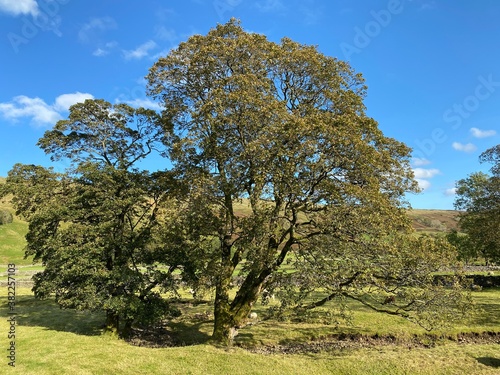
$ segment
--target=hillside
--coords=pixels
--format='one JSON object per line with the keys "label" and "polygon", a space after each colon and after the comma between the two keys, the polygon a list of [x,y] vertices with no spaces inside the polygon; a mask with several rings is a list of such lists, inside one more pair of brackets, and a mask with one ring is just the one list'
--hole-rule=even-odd
{"label": "hillside", "polygon": [[[459,212],[454,210],[415,209],[411,209],[408,213],[413,222],[413,226],[417,232],[445,232],[453,229],[457,229],[458,217]],[[236,209],[238,214],[245,216],[251,213],[251,210],[248,204],[242,203]],[[0,200],[0,209],[7,209],[13,213],[15,211],[10,204],[8,197]],[[5,183],[5,178],[0,177],[0,184]]]}
{"label": "hillside", "polygon": [[[420,209],[419,209],[413,209],[408,211],[408,215],[412,220],[414,229],[419,232],[427,232],[432,233],[443,232],[447,232],[453,229],[457,229],[459,211],[451,210]],[[248,203],[244,199],[243,202],[235,206],[236,215],[245,216],[251,214],[251,209]]]}
{"label": "hillside", "polygon": [[[458,219],[459,212],[454,210],[415,209],[411,209],[408,213],[413,222],[414,229],[419,232],[445,232],[453,229],[457,229]],[[7,198],[0,201],[0,209],[7,209],[13,213],[15,213]],[[237,212],[243,216],[249,215],[251,211],[249,207],[243,205],[237,208]],[[0,179],[0,183],[2,183],[1,178]]]}
{"label": "hillside", "polygon": [[413,222],[413,226],[417,232],[445,232],[453,229],[457,229],[459,211],[451,210],[418,209],[409,210],[409,215]]}

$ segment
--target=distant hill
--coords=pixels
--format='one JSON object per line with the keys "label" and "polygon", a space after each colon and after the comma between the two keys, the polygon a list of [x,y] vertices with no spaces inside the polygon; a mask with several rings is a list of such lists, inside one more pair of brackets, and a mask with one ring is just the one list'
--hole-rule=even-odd
{"label": "distant hill", "polygon": [[458,229],[458,219],[459,211],[451,210],[416,209],[411,209],[408,213],[413,222],[414,229],[419,232],[445,232],[454,229]]}
{"label": "distant hill", "polygon": [[[417,209],[411,209],[408,213],[413,222],[414,229],[419,232],[445,232],[453,229],[457,229],[459,211],[451,210],[418,209]],[[244,216],[249,215],[251,212],[249,205],[245,202],[236,206],[237,214]],[[9,198],[3,198],[0,203],[0,209],[9,209],[12,213],[15,210],[11,207]],[[5,178],[0,176],[0,184],[5,183]]]}
{"label": "distant hill", "polygon": [[[413,209],[408,211],[408,215],[412,220],[414,229],[419,232],[427,232],[432,233],[447,232],[453,229],[457,229],[459,211],[451,210],[420,209]],[[237,216],[247,216],[252,213],[248,201],[243,200],[243,202],[236,205],[235,209]]]}

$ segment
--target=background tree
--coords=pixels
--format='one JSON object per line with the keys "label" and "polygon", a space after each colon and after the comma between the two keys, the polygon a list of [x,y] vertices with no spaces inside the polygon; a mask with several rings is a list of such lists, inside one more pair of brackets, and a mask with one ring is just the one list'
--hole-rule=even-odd
{"label": "background tree", "polygon": [[172,284],[171,272],[159,270],[154,264],[158,253],[150,233],[158,223],[157,218],[159,207],[172,185],[170,176],[165,173],[152,173],[138,168],[140,162],[160,144],[162,118],[153,111],[144,109],[135,109],[123,104],[113,105],[102,100],[88,100],[70,107],[69,119],[60,121],[38,141],[38,145],[55,160],[68,159],[72,167],[64,173],[57,173],[39,166],[17,165],[10,171],[6,186],[14,195],[13,202],[18,212],[29,221],[26,256],[32,256],[46,267],[34,277],[34,292],[37,297],[46,298],[55,292],[56,302],[62,307],[106,312],[106,329],[117,334],[122,319],[122,333],[127,335],[133,322],[157,318],[169,312],[168,307],[157,290],[162,287],[170,292]]}
{"label": "background tree", "polygon": [[480,252],[467,234],[462,233],[455,229],[452,229],[446,236],[449,243],[456,248],[458,254],[457,255],[459,260],[465,262],[465,264],[469,264],[474,261],[475,261],[481,256]]}
{"label": "background tree", "polygon": [[[408,232],[410,225],[405,213],[404,193],[417,190],[409,164],[410,149],[403,144],[382,134],[375,121],[366,115],[363,100],[366,89],[361,75],[355,73],[347,63],[321,54],[315,47],[302,45],[285,38],[279,44],[268,41],[263,35],[246,33],[235,19],[224,25],[219,25],[205,36],[195,35],[153,65],[148,76],[149,94],[161,102],[174,123],[173,135],[165,139],[176,172],[190,188],[182,203],[185,214],[178,217],[176,227],[183,227],[186,254],[192,268],[202,270],[207,286],[215,286],[215,321],[213,337],[216,342],[229,343],[265,288],[275,286],[287,268],[296,270],[292,289],[305,291],[317,286],[331,284],[338,293],[370,303],[359,295],[364,287],[376,284],[378,292],[393,293],[407,285],[407,295],[401,295],[401,308],[392,309],[395,313],[427,307],[426,311],[438,311],[437,304],[416,303],[418,298],[427,301],[449,294],[441,289],[429,289],[429,269],[435,269],[426,258],[427,251],[417,251],[407,260],[410,250],[400,253],[390,239],[397,232]],[[229,293],[237,275],[242,280],[233,299]],[[420,294],[409,295],[410,288],[419,288]],[[343,284],[358,292],[344,293]],[[246,207],[244,214],[237,214],[240,207]]]}
{"label": "background tree", "polygon": [[487,150],[480,155],[480,161],[493,164],[490,170],[491,175],[480,172],[473,173],[468,177],[457,182],[455,206],[457,210],[463,210],[464,212],[460,214],[459,223],[460,230],[468,236],[468,242],[469,246],[474,248],[486,261],[496,262],[500,262],[500,144]]}

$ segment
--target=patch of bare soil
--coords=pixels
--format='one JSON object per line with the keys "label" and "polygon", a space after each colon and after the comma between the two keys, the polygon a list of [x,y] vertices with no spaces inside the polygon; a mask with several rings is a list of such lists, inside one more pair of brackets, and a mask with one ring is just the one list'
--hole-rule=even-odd
{"label": "patch of bare soil", "polygon": [[[235,345],[254,353],[265,354],[310,354],[326,352],[327,353],[366,348],[396,347],[409,349],[418,348],[431,348],[444,343],[451,342],[463,345],[480,344],[500,344],[500,332],[490,332],[477,333],[462,333],[455,336],[446,336],[429,334],[423,335],[415,335],[409,338],[401,338],[391,335],[338,334],[321,337],[309,342],[286,342],[274,345],[264,345],[249,347],[239,344]],[[163,326],[145,329],[134,328],[128,340],[131,345],[153,348],[178,347],[188,345],[177,337],[176,333]]]}
{"label": "patch of bare soil", "polygon": [[163,327],[156,327],[152,328],[143,329],[139,328],[134,328],[131,333],[129,338],[126,341],[135,346],[147,347],[152,348],[156,348],[175,347],[184,346],[182,342],[176,338],[176,336],[174,333]]}
{"label": "patch of bare soil", "polygon": [[430,348],[442,343],[453,342],[460,344],[500,344],[500,332],[484,332],[482,333],[463,333],[456,336],[441,336],[429,334],[425,335],[416,335],[408,339],[402,339],[391,335],[381,336],[377,335],[369,336],[358,334],[342,334],[325,337],[306,343],[288,343],[275,345],[244,348],[254,353],[267,354],[309,354],[325,352],[337,352],[345,350],[368,348],[376,348],[394,346],[410,349],[417,348]]}

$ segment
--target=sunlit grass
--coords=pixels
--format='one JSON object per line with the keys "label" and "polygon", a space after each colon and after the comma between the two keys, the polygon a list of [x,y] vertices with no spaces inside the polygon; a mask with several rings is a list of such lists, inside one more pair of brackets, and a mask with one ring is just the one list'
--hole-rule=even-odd
{"label": "sunlit grass", "polygon": [[[103,315],[95,313],[84,313],[60,309],[51,301],[39,301],[34,299],[28,289],[22,288],[18,291],[16,310],[18,318],[16,334],[16,369],[7,367],[6,357],[0,365],[1,373],[42,374],[259,374],[458,374],[498,374],[499,345],[461,345],[448,342],[429,349],[398,346],[387,346],[339,351],[302,354],[256,354],[240,348],[217,348],[200,342],[210,331],[212,322],[203,320],[196,322],[189,316],[192,326],[187,326],[188,316],[178,320],[171,328],[184,331],[183,335],[194,334],[189,346],[157,349],[133,346],[125,342],[100,335]],[[346,329],[369,333],[388,331],[395,328],[395,321],[388,317],[361,310],[355,312],[354,326],[338,328],[316,324],[297,324],[266,321],[241,329],[239,339],[246,337],[266,344],[316,339],[328,333]],[[490,322],[499,306],[500,289],[474,293],[475,301],[489,309],[482,321],[476,321],[471,329],[500,328],[497,323]],[[1,299],[0,331],[7,332],[6,288],[0,290]],[[200,304],[185,308],[188,315],[210,310],[209,304]],[[7,349],[8,340],[5,335],[0,344]],[[410,332],[415,332],[411,325],[406,325]],[[397,322],[402,330],[405,323]]]}
{"label": "sunlit grass", "polygon": [[32,260],[24,259],[25,238],[28,228],[27,223],[16,220],[13,223],[0,225],[0,264],[4,264],[13,263],[17,265],[30,265]]}
{"label": "sunlit grass", "polygon": [[[500,374],[500,354],[498,344],[484,345],[462,345],[445,340],[431,348],[410,348],[403,345],[391,345],[369,348],[302,354],[257,354],[245,349],[310,342],[341,333],[372,335],[392,335],[404,340],[410,336],[425,334],[424,330],[402,318],[378,314],[353,302],[348,305],[353,311],[351,325],[333,318],[323,318],[321,322],[280,322],[264,319],[268,307],[257,304],[253,307],[259,316],[252,324],[240,329],[235,348],[217,348],[207,344],[213,327],[212,303],[191,303],[189,293],[183,291],[182,316],[170,322],[169,328],[178,341],[188,346],[156,349],[136,346],[101,335],[101,329],[104,318],[103,314],[59,309],[52,300],[44,301],[35,300],[29,288],[20,288],[18,283],[16,306],[18,325],[16,329],[16,369],[9,368],[5,355],[0,363],[0,374],[38,374],[272,374]],[[16,280],[28,280],[33,273],[44,269],[39,265],[32,265],[30,260],[23,259],[27,224],[16,219],[12,224],[0,226],[0,281],[6,280],[7,264],[16,263]],[[437,333],[452,336],[462,332],[500,331],[500,289],[487,289],[472,293],[480,312],[470,321]],[[0,286],[0,333],[0,349],[8,350],[7,286]],[[243,203],[238,209],[243,213],[250,213]]]}

